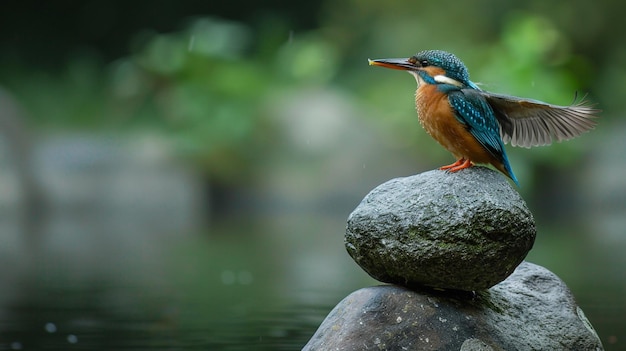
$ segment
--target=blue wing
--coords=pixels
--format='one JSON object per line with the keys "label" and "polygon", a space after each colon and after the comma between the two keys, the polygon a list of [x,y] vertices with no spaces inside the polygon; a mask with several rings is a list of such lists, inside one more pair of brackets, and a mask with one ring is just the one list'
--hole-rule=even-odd
{"label": "blue wing", "polygon": [[466,126],[468,130],[477,140],[484,147],[498,160],[503,161],[506,159],[504,145],[500,137],[500,127],[492,109],[486,100],[480,93],[470,89],[463,89],[449,92],[448,96],[449,102],[455,112],[455,116],[459,122]]}
{"label": "blue wing", "polygon": [[503,164],[505,170],[508,176],[519,186],[519,184],[512,170],[505,151],[503,142],[500,136],[500,126],[493,110],[485,98],[479,90],[471,89],[461,89],[448,92],[448,100],[455,113],[457,120],[464,125],[467,129],[488,152]]}

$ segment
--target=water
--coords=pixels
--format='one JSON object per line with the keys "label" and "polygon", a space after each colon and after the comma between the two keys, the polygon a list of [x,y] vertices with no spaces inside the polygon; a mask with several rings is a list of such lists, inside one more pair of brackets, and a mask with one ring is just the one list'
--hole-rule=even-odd
{"label": "water", "polygon": [[245,222],[239,220],[216,226],[207,233],[196,233],[165,240],[160,245],[146,243],[142,253],[136,251],[142,245],[128,245],[118,248],[103,246],[102,252],[78,255],[43,251],[30,258],[3,265],[2,286],[9,287],[0,292],[0,350],[291,350],[300,350],[335,304],[352,291],[373,282],[350,259],[343,250],[343,219],[315,218],[316,226],[301,227],[309,220],[286,218]]}
{"label": "water", "polygon": [[118,350],[133,349],[156,350],[298,350],[304,345],[323,317],[326,308],[321,309],[304,306],[290,306],[265,312],[253,311],[241,306],[235,306],[227,313],[205,313],[201,311],[215,308],[210,299],[203,305],[195,305],[170,297],[158,297],[159,293],[149,292],[145,288],[116,286],[112,284],[102,283],[93,286],[74,286],[43,289],[10,304],[0,326],[3,330],[0,350]]}
{"label": "water", "polygon": [[[352,262],[343,247],[344,218],[317,216],[285,216],[244,221],[237,219],[214,225],[206,232],[180,233],[176,236],[148,238],[139,236],[129,241],[119,242],[120,235],[112,236],[121,246],[72,243],[81,251],[50,250],[56,245],[47,245],[34,255],[18,258],[6,254],[0,255],[0,350],[259,350],[301,350],[331,309],[348,294],[362,287],[379,284],[370,278]],[[528,259],[552,269],[570,286],[580,305],[602,339],[606,350],[620,350],[623,345],[625,308],[622,280],[614,280],[606,267],[612,267],[600,257],[607,250],[594,250],[592,245],[542,233]],[[590,256],[583,265],[578,258],[583,250]]]}

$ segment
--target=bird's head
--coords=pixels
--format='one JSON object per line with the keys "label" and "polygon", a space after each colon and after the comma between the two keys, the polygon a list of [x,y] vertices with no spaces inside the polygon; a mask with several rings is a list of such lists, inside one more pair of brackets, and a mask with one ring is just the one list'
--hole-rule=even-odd
{"label": "bird's head", "polygon": [[459,87],[469,87],[477,89],[479,88],[469,80],[469,74],[463,62],[454,55],[445,51],[435,50],[426,50],[408,58],[394,59],[378,59],[374,60],[368,59],[369,64],[372,65],[407,71],[414,75],[419,84],[444,84],[453,85]]}

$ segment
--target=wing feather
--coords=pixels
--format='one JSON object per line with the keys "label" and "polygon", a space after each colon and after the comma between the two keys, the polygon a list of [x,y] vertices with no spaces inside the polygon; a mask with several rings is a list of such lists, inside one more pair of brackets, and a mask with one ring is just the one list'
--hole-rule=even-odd
{"label": "wing feather", "polygon": [[494,118],[492,109],[483,96],[473,89],[462,89],[448,92],[448,100],[454,111],[457,120],[467,127],[467,129],[488,152],[498,160],[502,161],[506,158],[504,146],[500,140],[499,135],[498,124]]}
{"label": "wing feather", "polygon": [[506,95],[490,93],[485,91],[481,92],[493,109],[500,124],[500,134],[504,143],[509,143],[513,146],[519,146],[528,148],[534,146],[548,145],[555,141],[561,141],[574,138],[594,128],[599,111],[582,99],[569,106],[562,106],[554,105],[535,100],[524,99]]}

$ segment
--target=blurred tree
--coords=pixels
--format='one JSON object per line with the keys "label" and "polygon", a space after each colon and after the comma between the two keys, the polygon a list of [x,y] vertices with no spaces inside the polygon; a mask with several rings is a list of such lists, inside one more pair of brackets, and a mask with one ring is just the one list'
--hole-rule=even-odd
{"label": "blurred tree", "polygon": [[246,177],[248,165],[252,164],[261,140],[267,137],[269,125],[259,112],[258,107],[269,87],[273,84],[262,62],[248,54],[251,38],[249,28],[233,22],[206,18],[193,21],[187,29],[167,34],[149,33],[142,46],[131,57],[123,58],[113,64],[111,78],[112,100],[118,110],[115,115],[128,121],[135,126],[158,130],[173,140],[174,146],[185,155],[191,158],[213,177],[232,182],[242,181]]}
{"label": "blurred tree", "polygon": [[291,30],[308,30],[317,26],[317,14],[322,3],[318,1],[300,3],[284,0],[275,0],[239,2],[189,0],[181,2],[166,0],[137,0],[133,1],[111,0],[90,0],[86,1],[64,0],[45,2],[30,0],[6,0],[1,2],[0,21],[0,63],[26,64],[31,67],[52,70],[62,69],[68,61],[88,53],[95,55],[107,62],[130,54],[133,50],[129,45],[130,39],[137,33],[147,29],[162,33],[172,32],[180,29],[187,19],[209,15],[244,23],[257,27],[275,19],[287,21]]}
{"label": "blurred tree", "polygon": [[[90,1],[78,6],[69,1],[47,4],[11,1],[4,4],[13,11],[2,13],[5,40],[0,42],[0,62],[11,63],[0,67],[0,78],[23,102],[39,126],[130,128],[148,128],[167,135],[180,151],[208,171],[211,177],[236,184],[250,174],[258,154],[277,137],[272,120],[264,106],[268,97],[277,92],[310,85],[337,86],[361,96],[389,135],[391,148],[428,148],[433,151],[419,155],[433,165],[440,164],[448,153],[432,144],[415,122],[412,98],[414,81],[366,68],[365,58],[372,56],[402,56],[427,48],[447,49],[458,54],[469,66],[473,79],[484,83],[486,89],[564,104],[572,102],[572,91],[586,92],[601,72],[575,46],[582,38],[571,38],[573,14],[584,11],[583,3],[576,2],[566,9],[559,3],[520,3],[485,0],[461,4],[449,1],[408,3],[400,0],[382,6],[377,2],[314,2],[301,9],[277,0],[262,5],[210,4],[195,1],[183,4],[162,1],[133,3]],[[573,160],[579,144],[573,142],[531,152],[512,150],[515,170],[532,174],[532,164]],[[45,66],[49,63],[62,62],[59,75],[38,68],[32,62]],[[209,12],[248,22],[232,21],[210,17],[191,17],[195,13]],[[607,3],[594,7],[591,17],[601,9],[613,9],[617,4]],[[596,33],[599,23],[592,21],[589,30]],[[443,5],[455,11],[438,11]],[[60,12],[69,20],[60,23]],[[606,52],[615,48],[601,47]],[[112,64],[106,62],[116,56]]]}

